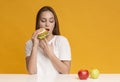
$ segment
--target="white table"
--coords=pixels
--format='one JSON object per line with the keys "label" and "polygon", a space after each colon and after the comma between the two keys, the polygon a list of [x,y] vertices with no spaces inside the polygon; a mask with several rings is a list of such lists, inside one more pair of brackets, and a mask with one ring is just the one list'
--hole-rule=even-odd
{"label": "white table", "polygon": [[40,77],[36,75],[22,74],[0,74],[0,82],[120,82],[120,74],[100,74],[100,77],[97,79],[93,79],[89,78],[86,80],[82,80],[78,79],[78,78],[77,74],[61,74],[56,76],[52,76]]}

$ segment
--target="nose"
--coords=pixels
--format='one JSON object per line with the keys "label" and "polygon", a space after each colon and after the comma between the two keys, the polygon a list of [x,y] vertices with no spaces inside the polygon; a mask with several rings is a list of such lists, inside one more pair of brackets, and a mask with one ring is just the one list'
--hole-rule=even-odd
{"label": "nose", "polygon": [[49,27],[49,21],[47,21],[45,25],[47,26],[45,27]]}

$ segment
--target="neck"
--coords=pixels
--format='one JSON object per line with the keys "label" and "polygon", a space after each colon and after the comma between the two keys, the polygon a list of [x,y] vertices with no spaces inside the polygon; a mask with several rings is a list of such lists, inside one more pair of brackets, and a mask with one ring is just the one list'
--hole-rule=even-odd
{"label": "neck", "polygon": [[47,39],[49,41],[55,36],[52,34],[48,36]]}

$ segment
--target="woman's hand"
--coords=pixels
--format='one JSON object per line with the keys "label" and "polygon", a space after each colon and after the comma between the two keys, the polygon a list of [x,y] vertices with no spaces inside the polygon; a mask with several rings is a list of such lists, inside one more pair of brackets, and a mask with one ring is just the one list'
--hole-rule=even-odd
{"label": "woman's hand", "polygon": [[68,74],[70,70],[70,61],[63,61],[65,60],[62,61],[58,58],[56,57],[53,51],[54,49],[53,44],[48,44],[48,43],[47,39],[42,39],[44,40],[40,40],[40,46],[43,50],[44,54],[45,52],[45,56],[46,56],[50,59],[52,63],[59,73],[66,74]]}
{"label": "woman's hand", "polygon": [[32,36],[33,46],[38,46],[39,44],[39,39],[37,37],[39,33],[39,29],[35,31]]}
{"label": "woman's hand", "polygon": [[42,40],[40,40],[40,47],[44,50],[42,51],[46,54],[45,55],[49,56],[48,57],[54,53],[53,50],[53,44],[48,44],[48,42],[46,38]]}
{"label": "woman's hand", "polygon": [[68,74],[70,70],[70,61],[62,61],[58,58],[56,57],[53,50],[54,50],[53,44],[48,44],[48,43],[47,39],[42,39],[44,40],[40,40],[40,46],[43,50],[44,54],[45,52],[45,56],[46,56],[50,59],[52,63],[59,73],[66,74]]}

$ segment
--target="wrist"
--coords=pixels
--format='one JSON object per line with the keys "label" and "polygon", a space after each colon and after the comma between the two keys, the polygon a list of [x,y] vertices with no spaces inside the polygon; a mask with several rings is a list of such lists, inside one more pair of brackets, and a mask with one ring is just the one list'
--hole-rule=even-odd
{"label": "wrist", "polygon": [[55,56],[54,53],[48,53],[48,57],[51,59]]}
{"label": "wrist", "polygon": [[38,47],[38,44],[33,44],[33,47],[36,48]]}

